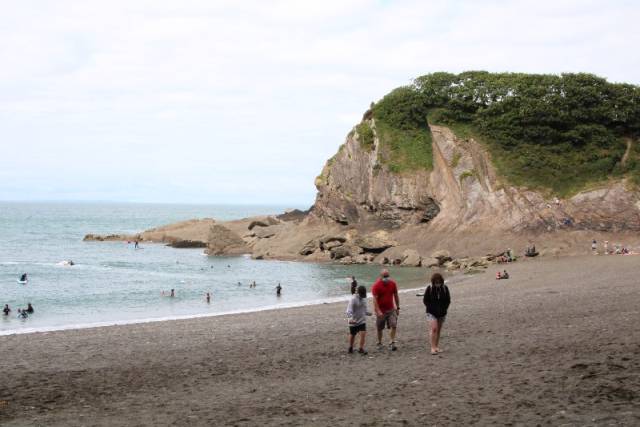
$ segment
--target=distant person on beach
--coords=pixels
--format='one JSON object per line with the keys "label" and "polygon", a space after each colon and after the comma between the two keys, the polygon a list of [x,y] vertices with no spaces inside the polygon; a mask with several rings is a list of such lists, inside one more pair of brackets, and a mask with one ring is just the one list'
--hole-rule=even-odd
{"label": "distant person on beach", "polygon": [[439,345],[441,330],[446,317],[451,300],[448,288],[444,283],[444,280],[441,274],[436,273],[431,276],[431,284],[426,289],[423,298],[423,302],[426,307],[427,317],[430,323],[430,334],[431,354],[435,355],[441,352]]}
{"label": "distant person on beach", "polygon": [[357,289],[357,293],[353,295],[347,307],[346,312],[348,318],[349,330],[349,344],[348,353],[353,353],[353,348],[356,336],[359,335],[359,348],[358,352],[363,355],[369,354],[365,351],[366,329],[366,316],[370,316],[373,314],[367,310],[367,302],[366,287],[361,285]]}
{"label": "distant person on beach", "polygon": [[139,244],[138,240],[135,240],[134,245],[134,249],[138,249],[139,248]]}
{"label": "distant person on beach", "polygon": [[11,310],[9,306],[7,305],[9,304],[5,304],[4,308],[3,309],[3,313],[6,317],[7,316],[10,314]]}
{"label": "distant person on beach", "polygon": [[595,254],[597,249],[597,241],[594,239],[591,244],[591,248],[593,253]]}
{"label": "distant person on beach", "polygon": [[604,251],[605,255],[608,255],[609,254],[608,247],[608,243],[610,242],[606,241],[604,243]]}
{"label": "distant person on beach", "polygon": [[276,293],[278,297],[281,296],[282,287],[279,281],[278,284],[276,287]]}
{"label": "distant person on beach", "polygon": [[400,309],[398,292],[396,282],[389,277],[389,270],[383,269],[380,276],[372,286],[371,291],[373,296],[374,310],[376,315],[377,341],[378,348],[382,348],[382,338],[385,327],[390,329],[390,342],[389,346],[392,351],[397,350],[395,339],[397,330],[397,321]]}
{"label": "distant person on beach", "polygon": [[353,296],[356,292],[357,286],[358,288],[358,283],[354,275],[350,278],[352,279],[351,284],[351,293]]}
{"label": "distant person on beach", "polygon": [[502,274],[502,279],[509,279],[509,274],[505,269]]}
{"label": "distant person on beach", "polygon": [[29,302],[27,307],[26,310],[27,313],[32,314],[34,313],[34,309],[31,303]]}
{"label": "distant person on beach", "polygon": [[211,298],[210,294],[208,291],[206,294],[206,301],[209,305]]}

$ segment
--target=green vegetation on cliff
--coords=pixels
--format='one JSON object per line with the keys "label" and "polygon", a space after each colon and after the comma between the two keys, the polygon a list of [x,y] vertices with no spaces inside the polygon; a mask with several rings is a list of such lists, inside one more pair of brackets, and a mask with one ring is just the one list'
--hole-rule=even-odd
{"label": "green vegetation on cliff", "polygon": [[[373,112],[381,143],[388,153],[384,159],[394,171],[431,168],[431,143],[423,134],[428,134],[427,116],[431,122],[449,126],[461,137],[473,136],[488,147],[499,173],[513,184],[548,189],[560,195],[572,194],[590,184],[601,182],[611,177],[629,176],[634,183],[640,183],[640,150],[634,142],[640,135],[640,87],[628,84],[615,84],[590,74],[543,75],[508,73],[495,74],[482,71],[472,71],[458,74],[434,73],[417,78],[412,85],[395,89],[374,106]],[[629,141],[630,148],[625,158]]]}

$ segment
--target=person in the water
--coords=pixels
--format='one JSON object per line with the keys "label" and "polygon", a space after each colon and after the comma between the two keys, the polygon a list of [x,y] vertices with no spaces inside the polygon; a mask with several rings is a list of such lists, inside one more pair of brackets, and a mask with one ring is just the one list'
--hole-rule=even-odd
{"label": "person in the water", "polygon": [[23,318],[27,318],[28,316],[28,314],[25,308],[25,310],[18,309],[18,317]]}
{"label": "person in the water", "polygon": [[210,303],[211,297],[210,293],[208,291],[206,294],[206,302],[209,303]]}
{"label": "person in the water", "polygon": [[26,310],[27,313],[32,314],[34,313],[34,309],[31,303],[29,302],[27,307]]}
{"label": "person in the water", "polygon": [[282,287],[279,281],[278,284],[276,287],[276,292],[278,297],[282,295],[281,294]]}
{"label": "person in the water", "polygon": [[27,273],[23,273],[20,278],[21,283],[22,282],[26,282],[27,280]]}
{"label": "person in the water", "polygon": [[10,314],[11,310],[8,305],[9,304],[5,304],[4,309],[3,307],[3,312],[5,316],[8,316]]}

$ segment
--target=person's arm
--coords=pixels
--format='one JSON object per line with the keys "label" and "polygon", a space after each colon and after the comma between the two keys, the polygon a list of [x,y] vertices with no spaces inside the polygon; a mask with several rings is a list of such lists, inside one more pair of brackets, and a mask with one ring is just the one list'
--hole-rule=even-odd
{"label": "person's arm", "polygon": [[379,308],[376,294],[372,292],[373,298],[374,310],[374,314],[375,312],[376,316],[382,316],[382,314]]}
{"label": "person's arm", "polygon": [[396,307],[396,308],[399,312],[400,308],[400,304],[398,291],[397,286],[396,284],[394,291],[394,296]]}
{"label": "person's arm", "polygon": [[430,290],[428,285],[427,288],[425,290],[423,298],[423,304],[427,307],[430,302]]}
{"label": "person's arm", "polygon": [[448,287],[447,288],[445,284],[445,296],[444,301],[445,309],[448,309],[449,306],[451,301],[450,293]]}

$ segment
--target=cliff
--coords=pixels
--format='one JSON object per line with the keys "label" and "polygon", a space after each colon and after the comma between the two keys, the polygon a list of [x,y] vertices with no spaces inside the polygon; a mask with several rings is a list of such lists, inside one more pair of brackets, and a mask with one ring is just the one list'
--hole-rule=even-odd
{"label": "cliff", "polygon": [[[580,254],[589,252],[591,239],[613,241],[636,249],[640,243],[637,233],[640,229],[640,151],[636,150],[640,127],[640,90],[635,85],[611,84],[596,76],[577,74],[554,76],[470,72],[458,74],[438,73],[420,77],[411,86],[395,89],[367,111],[316,179],[317,197],[310,211],[225,222],[211,220],[181,223],[151,230],[138,236],[144,240],[161,240],[178,246],[205,245],[211,255],[248,253],[259,259],[271,258],[352,263],[389,263],[411,265],[441,265],[455,258],[464,258],[457,264],[464,267],[484,266],[509,247],[520,255],[528,245],[535,244],[542,254]],[[87,236],[88,240],[113,239],[119,236]]]}

